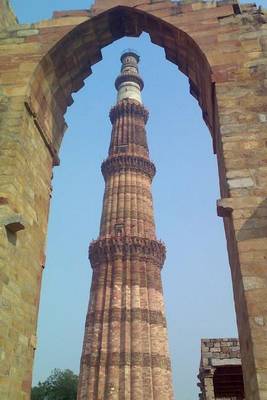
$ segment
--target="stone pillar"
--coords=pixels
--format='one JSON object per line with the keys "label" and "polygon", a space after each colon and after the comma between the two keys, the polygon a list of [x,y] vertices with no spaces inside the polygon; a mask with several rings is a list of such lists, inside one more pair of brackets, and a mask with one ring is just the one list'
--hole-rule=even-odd
{"label": "stone pillar", "polygon": [[201,359],[200,371],[198,375],[199,382],[198,385],[200,389],[199,399],[202,400],[215,400],[215,397],[213,380],[215,369],[213,368],[206,368],[202,366],[203,359]]}
{"label": "stone pillar", "polygon": [[[1,316],[0,333],[2,346],[1,351],[0,373],[1,377],[0,392],[0,399],[28,400],[32,381],[32,364],[37,341],[36,337],[37,319],[42,274],[45,263],[45,246],[51,188],[51,180],[53,160],[31,117],[25,107],[20,97],[13,96],[9,101],[9,109],[0,120],[1,151],[0,158],[0,290],[0,304]],[[2,86],[3,93],[8,89]]]}
{"label": "stone pillar", "polygon": [[213,381],[214,372],[215,371],[211,370],[207,372],[204,377],[204,382],[205,400],[215,400],[214,388]]}
{"label": "stone pillar", "polygon": [[[222,199],[218,201],[218,214],[223,217],[226,234],[228,251],[231,269],[235,304],[246,395],[256,400],[263,399],[267,396],[267,377],[266,373],[267,361],[266,328],[267,310],[266,306],[267,286],[266,258],[267,252],[267,177],[266,164],[267,156],[266,143],[267,131],[263,111],[266,105],[263,106],[263,95],[266,91],[263,81],[259,80],[256,73],[254,80],[247,80],[243,85],[239,82],[228,84],[224,87],[218,86],[217,93],[222,124],[221,129],[222,133],[218,147],[218,157],[224,160],[224,172],[221,168],[221,173],[226,175],[225,185],[221,185]],[[245,67],[243,72],[244,76],[250,75],[252,70],[258,71],[258,60],[250,60],[248,71]],[[243,96],[242,109],[238,108],[240,103],[237,96]],[[240,118],[244,122],[240,125]]]}

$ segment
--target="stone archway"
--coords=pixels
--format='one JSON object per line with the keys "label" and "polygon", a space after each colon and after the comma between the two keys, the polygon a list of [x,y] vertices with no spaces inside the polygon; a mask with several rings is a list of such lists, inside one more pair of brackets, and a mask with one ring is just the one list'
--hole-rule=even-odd
{"label": "stone archway", "polygon": [[58,152],[65,128],[64,113],[72,101],[71,93],[79,90],[90,71],[90,66],[101,60],[101,48],[124,36],[138,36],[144,31],[150,33],[151,41],[165,48],[166,57],[175,64],[189,77],[191,92],[198,100],[205,120],[211,132],[218,161],[222,200],[218,200],[218,212],[224,219],[233,283],[247,399],[265,399],[267,386],[266,303],[267,286],[266,275],[267,241],[267,154],[266,145],[267,135],[266,122],[267,90],[266,77],[267,49],[266,15],[252,5],[238,5],[235,1],[178,3],[163,1],[149,2],[100,0],[89,10],[55,13],[52,19],[31,25],[19,25],[5,0],[1,0],[0,68],[1,101],[0,106],[1,158],[0,194],[1,242],[0,250],[3,327],[4,348],[3,353],[3,382],[0,393],[6,399],[27,399],[31,384],[31,374],[42,269],[45,263],[44,249],[49,208],[52,167],[58,164]]}

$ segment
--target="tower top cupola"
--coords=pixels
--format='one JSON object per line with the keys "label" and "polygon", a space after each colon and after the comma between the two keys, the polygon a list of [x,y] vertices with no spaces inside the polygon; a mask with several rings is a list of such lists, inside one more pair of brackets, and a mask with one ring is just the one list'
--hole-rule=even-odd
{"label": "tower top cupola", "polygon": [[140,58],[136,52],[132,50],[127,50],[122,53],[121,59],[121,63],[122,63],[120,75],[117,78],[115,82],[115,86],[118,92],[117,98],[117,102],[126,99],[132,99],[142,104],[141,94],[142,88],[143,90],[144,85],[143,81],[139,74],[138,65]]}

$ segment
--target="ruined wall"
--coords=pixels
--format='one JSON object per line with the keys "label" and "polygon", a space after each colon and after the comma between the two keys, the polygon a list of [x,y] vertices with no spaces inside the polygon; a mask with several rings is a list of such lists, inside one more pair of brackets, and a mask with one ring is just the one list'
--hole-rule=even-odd
{"label": "ruined wall", "polygon": [[239,340],[235,338],[218,338],[214,339],[201,339],[201,357],[198,377],[199,381],[198,385],[200,388],[199,400],[239,400],[244,399],[244,392],[243,375],[241,365]]}
{"label": "ruined wall", "polygon": [[124,36],[139,36],[143,30],[149,33],[152,41],[165,49],[167,58],[189,77],[191,93],[197,98],[213,138],[214,148],[218,155],[219,175],[222,199],[218,203],[218,213],[224,218],[232,275],[247,399],[267,399],[266,297],[267,293],[266,265],[267,251],[267,128],[267,79],[266,75],[267,53],[267,33],[266,14],[251,4],[239,6],[236,2],[172,2],[168,1],[120,2],[109,0],[98,0],[92,9],[55,13],[52,19],[29,25],[18,25],[5,0],[0,0],[0,9],[7,18],[0,18],[2,29],[0,36],[0,170],[0,215],[1,219],[0,270],[1,311],[4,315],[0,333],[3,344],[0,369],[0,399],[27,400],[30,389],[32,362],[34,352],[40,284],[44,259],[52,166],[59,163],[58,152],[65,129],[64,113],[73,100],[71,95],[82,87],[84,79],[91,74],[90,66],[101,60],[101,48]]}
{"label": "ruined wall", "polygon": [[239,340],[235,338],[225,338],[219,339],[201,339],[201,367],[206,368],[210,368],[226,364],[231,365],[229,364],[236,365],[241,365]]}

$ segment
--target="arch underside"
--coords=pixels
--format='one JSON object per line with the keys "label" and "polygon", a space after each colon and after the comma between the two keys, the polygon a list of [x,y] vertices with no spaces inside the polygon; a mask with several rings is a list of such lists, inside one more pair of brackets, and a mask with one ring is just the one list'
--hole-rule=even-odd
{"label": "arch underside", "polygon": [[84,85],[84,81],[92,72],[91,67],[102,59],[101,49],[124,36],[137,37],[143,32],[149,33],[152,43],[164,48],[168,60],[176,64],[182,72],[188,76],[190,85],[190,92],[198,101],[202,110],[203,117],[212,134],[214,127],[215,100],[213,86],[211,79],[211,69],[205,56],[194,40],[183,31],[156,17],[142,11],[123,6],[117,6],[77,26],[55,45],[42,60],[36,70],[29,88],[29,99],[36,114],[42,116],[42,124],[45,130],[52,132],[51,143],[55,153],[58,151],[65,128],[64,115],[68,106],[73,104],[72,93],[76,92]]}

